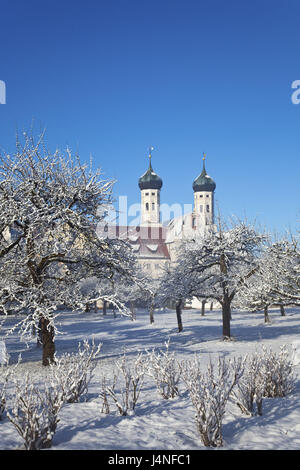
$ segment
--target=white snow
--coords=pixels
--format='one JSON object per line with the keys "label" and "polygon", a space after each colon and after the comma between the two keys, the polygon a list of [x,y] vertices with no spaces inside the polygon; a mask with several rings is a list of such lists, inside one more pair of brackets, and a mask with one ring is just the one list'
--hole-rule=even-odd
{"label": "white snow", "polygon": [[135,252],[139,251],[140,247],[140,245],[131,245],[132,250]]}
{"label": "white snow", "polygon": [[[241,356],[265,345],[277,352],[283,344],[294,350],[295,373],[299,376],[300,368],[300,308],[286,308],[286,317],[281,317],[278,309],[270,309],[271,324],[264,324],[263,313],[233,312],[231,328],[234,341],[227,342],[221,341],[222,327],[221,310],[208,311],[203,318],[199,310],[183,310],[183,332],[177,333],[176,313],[172,310],[155,312],[155,323],[151,325],[147,311],[137,310],[137,321],[119,316],[115,319],[110,311],[105,317],[100,313],[87,313],[77,314],[63,311],[57,320],[60,333],[56,338],[57,354],[77,351],[78,342],[86,338],[102,343],[101,358],[96,367],[86,401],[63,405],[52,449],[57,450],[126,450],[174,450],[204,450],[194,420],[194,409],[185,390],[176,398],[165,400],[157,393],[155,385],[149,376],[146,380],[134,413],[121,417],[113,407],[109,415],[101,414],[100,379],[103,371],[109,376],[118,357],[125,351],[128,357],[134,359],[140,351],[164,348],[170,338],[170,351],[174,352],[179,360],[191,358],[197,353],[205,367],[210,358]],[[264,399],[262,416],[245,417],[234,403],[229,403],[225,416],[223,426],[224,450],[300,450],[300,387],[298,377],[295,390],[285,398]],[[41,349],[36,347],[36,338],[31,338],[27,345],[15,334],[4,338],[11,366],[18,361],[18,354],[22,352],[22,361],[16,368],[21,377],[27,370],[35,384],[44,383],[48,368],[41,366]],[[1,434],[0,449],[18,449],[23,443],[5,414],[0,424]],[[0,332],[3,339],[6,330],[17,321],[16,317],[10,315]],[[8,393],[12,393],[12,384],[8,383]]]}
{"label": "white snow", "polygon": [[158,245],[156,244],[148,244],[146,245],[149,250],[153,252],[156,252],[158,248]]}
{"label": "white snow", "polygon": [[139,235],[129,235],[128,239],[133,242],[135,242],[139,239]]}

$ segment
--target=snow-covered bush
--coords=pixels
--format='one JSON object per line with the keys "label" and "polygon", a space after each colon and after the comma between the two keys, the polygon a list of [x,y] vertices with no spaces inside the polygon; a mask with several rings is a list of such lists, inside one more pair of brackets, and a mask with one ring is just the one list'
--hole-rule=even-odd
{"label": "snow-covered bush", "polygon": [[0,366],[0,419],[1,421],[3,415],[5,412],[7,401],[7,388],[6,390],[7,384],[9,379],[14,379],[17,368],[21,361],[21,355],[20,355],[17,362],[14,366],[8,366],[8,356],[6,356],[7,360],[5,364]]}
{"label": "snow-covered bush", "polygon": [[0,381],[0,421],[5,411],[6,403],[6,387],[9,375],[9,371],[7,369],[3,374],[3,370],[1,366],[0,370],[1,374]]}
{"label": "snow-covered bush", "polygon": [[286,346],[282,346],[279,352],[275,352],[263,346],[261,351],[256,351],[251,355],[249,354],[244,357],[243,362],[244,371],[236,386],[233,390],[232,395],[243,414],[254,415],[254,404],[256,404],[256,413],[262,415],[262,403],[264,397],[284,397],[294,389],[295,379],[293,372],[293,363]]}
{"label": "snow-covered bush", "polygon": [[196,411],[195,416],[196,424],[203,444],[207,447],[219,447],[223,445],[222,428],[222,423],[225,412],[226,405],[233,389],[242,374],[243,369],[241,360],[226,362],[225,359],[219,358],[216,366],[210,361],[205,372],[203,372],[200,365],[199,357],[198,356],[191,360],[181,364],[182,376],[187,388],[192,402]]}
{"label": "snow-covered bush", "polygon": [[173,398],[179,394],[180,369],[174,352],[170,352],[169,347],[169,341],[165,344],[166,348],[165,351],[156,352],[154,350],[148,354],[148,361],[147,374],[154,379],[158,393],[165,399]]}
{"label": "snow-covered bush", "polygon": [[113,378],[111,383],[107,383],[106,377],[103,377],[102,382],[102,389],[99,395],[103,403],[102,412],[109,413],[110,409],[109,404],[109,397],[115,405],[120,415],[125,416],[134,411],[141,392],[144,381],[146,368],[144,355],[141,352],[131,364],[130,364],[125,353],[119,360],[116,361],[116,368],[114,372]]}
{"label": "snow-covered bush", "polygon": [[101,384],[101,390],[99,394],[99,396],[102,400],[102,406],[101,413],[109,414],[110,412],[109,394],[108,389],[107,379],[105,375],[102,375]]}
{"label": "snow-covered bush", "polygon": [[254,409],[254,405],[256,405],[256,411],[258,415],[262,415],[262,406],[264,387],[264,379],[261,373],[262,363],[262,356],[257,352],[253,354],[245,356],[242,362],[243,368],[243,373],[232,391],[232,395],[237,405],[244,414],[252,416],[255,412]]}
{"label": "snow-covered bush", "polygon": [[79,342],[77,353],[64,353],[60,358],[55,357],[55,363],[50,365],[50,379],[53,385],[61,390],[65,402],[70,403],[78,402],[81,396],[88,392],[88,386],[92,377],[94,369],[96,365],[96,360],[99,356],[102,344],[96,346],[93,340],[91,345],[86,339],[82,346]]}
{"label": "snow-covered bush", "polygon": [[0,366],[8,363],[9,357],[7,351],[6,346],[4,341],[0,341]]}
{"label": "snow-covered bush", "polygon": [[279,352],[274,352],[270,347],[269,351],[265,346],[262,349],[263,362],[261,370],[261,374],[263,375],[264,383],[263,397],[284,397],[294,389],[295,384],[295,380],[293,364],[290,354],[286,345],[282,345]]}
{"label": "snow-covered bush", "polygon": [[54,433],[55,433],[58,421],[58,414],[63,403],[63,398],[61,393],[58,389],[52,388],[47,388],[43,391],[37,388],[29,379],[29,374],[27,374],[23,383],[17,382],[15,386],[14,399],[12,409],[7,411],[7,417],[14,426],[24,442],[24,446],[26,450],[37,450],[51,447]]}

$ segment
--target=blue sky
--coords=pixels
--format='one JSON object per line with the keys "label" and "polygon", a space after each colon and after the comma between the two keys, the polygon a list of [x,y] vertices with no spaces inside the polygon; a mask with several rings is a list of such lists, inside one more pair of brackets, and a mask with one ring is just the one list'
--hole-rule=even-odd
{"label": "blue sky", "polygon": [[70,147],[87,161],[92,153],[96,167],[100,166],[107,177],[116,179],[115,196],[128,195],[128,204],[139,202],[138,178],[148,168],[147,148],[153,145],[153,167],[163,180],[161,202],[188,204],[193,202],[192,182],[201,171],[203,150],[207,155],[207,170],[217,183],[216,200],[225,217],[232,214],[257,221],[273,232],[299,228],[300,214],[299,196],[300,150],[300,106],[292,103],[292,82],[300,78],[300,5],[298,0],[206,0],[146,0],[72,1],[0,0],[0,79],[6,82],[6,105],[0,105],[0,147],[11,152],[14,147],[15,133],[33,127],[36,134],[46,127],[46,139],[50,149]]}

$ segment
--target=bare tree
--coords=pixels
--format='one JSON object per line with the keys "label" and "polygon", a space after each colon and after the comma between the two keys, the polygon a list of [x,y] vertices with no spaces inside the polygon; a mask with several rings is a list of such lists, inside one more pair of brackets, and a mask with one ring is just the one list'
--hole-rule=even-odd
{"label": "bare tree", "polygon": [[299,292],[300,284],[300,273],[299,269],[300,253],[296,238],[292,237],[292,240],[283,239],[269,244],[265,249],[261,257],[259,258],[257,268],[254,275],[245,280],[235,300],[235,305],[240,308],[251,310],[263,310],[266,323],[271,322],[267,311],[271,305],[277,305],[280,307],[281,315],[285,316],[284,305],[297,304],[300,300]]}
{"label": "bare tree", "polygon": [[160,280],[158,301],[161,305],[165,306],[172,302],[175,303],[176,314],[179,333],[183,330],[182,311],[186,301],[191,299],[199,282],[192,271],[187,268],[186,264],[182,263],[180,258],[178,262],[174,262],[171,266],[164,271]]}
{"label": "bare tree", "polygon": [[220,303],[222,307],[223,335],[224,339],[230,338],[231,334],[230,328],[231,312],[231,305],[235,296],[246,280],[254,274],[257,268],[258,262],[258,255],[266,236],[257,232],[254,227],[240,221],[239,223],[229,228],[220,223],[218,231],[208,231],[203,235],[195,235],[195,237],[182,243],[179,253],[178,262],[181,266],[185,277],[193,276],[195,281],[192,292],[195,297],[209,300],[214,299]]}
{"label": "bare tree", "polygon": [[54,339],[56,331],[55,314],[60,305],[67,305],[71,308],[83,308],[87,300],[79,287],[79,280],[97,275],[98,279],[108,279],[117,271],[121,277],[132,279],[133,274],[134,257],[127,243],[121,240],[98,237],[96,229],[98,223],[102,222],[105,211],[101,210],[112,202],[112,193],[113,181],[103,179],[100,169],[94,171],[91,164],[87,165],[80,162],[79,157],[74,157],[68,148],[65,153],[58,151],[51,153],[45,148],[42,136],[37,142],[26,134],[21,143],[18,139],[15,154],[3,154],[0,159],[0,206],[6,208],[2,217],[2,234],[5,226],[9,233],[9,240],[3,244],[0,260],[1,277],[0,282],[0,304],[6,314],[9,308],[27,314],[18,324],[22,334],[26,334],[34,326],[41,329],[40,335],[43,347],[43,364],[47,365],[54,361],[55,347]]}

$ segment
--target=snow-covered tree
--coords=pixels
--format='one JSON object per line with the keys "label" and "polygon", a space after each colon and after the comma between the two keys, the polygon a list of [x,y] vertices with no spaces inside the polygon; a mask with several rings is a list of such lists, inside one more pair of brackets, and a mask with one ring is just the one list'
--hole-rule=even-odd
{"label": "snow-covered tree", "polygon": [[285,238],[275,242],[269,246],[267,251],[266,262],[261,264],[260,271],[265,283],[267,283],[271,291],[273,304],[285,305],[294,304],[300,304],[300,255],[299,240],[292,236],[291,239]]}
{"label": "snow-covered tree", "polygon": [[186,269],[186,265],[179,261],[171,264],[164,272],[160,280],[159,289],[159,301],[161,305],[165,306],[171,303],[175,304],[178,328],[179,332],[183,331],[182,310],[187,300],[191,299],[198,285],[198,282],[192,272]]}
{"label": "snow-covered tree", "polygon": [[134,256],[127,243],[117,239],[110,239],[97,236],[96,225],[103,221],[105,211],[100,209],[111,204],[113,181],[103,179],[101,171],[93,169],[91,164],[87,165],[80,162],[79,157],[74,157],[68,148],[65,153],[58,150],[51,154],[45,147],[42,136],[37,142],[25,133],[22,142],[18,140],[14,155],[3,154],[0,159],[0,205],[4,211],[1,218],[2,235],[5,227],[9,234],[7,241],[2,241],[0,261],[0,297],[1,307],[6,314],[10,308],[27,314],[19,324],[23,334],[31,330],[33,325],[41,330],[41,337],[43,345],[43,364],[45,365],[54,360],[55,347],[54,338],[56,330],[55,313],[60,305],[67,305],[72,308],[83,308],[86,299],[78,284],[80,280],[95,276],[100,279],[109,279],[116,272],[125,278],[133,278],[133,270]]}
{"label": "snow-covered tree", "polygon": [[[245,281],[242,286],[233,302],[234,307],[246,310],[255,311],[264,310],[264,319],[265,323],[270,323],[270,319],[268,311],[269,307],[271,306],[274,299],[271,288],[259,267],[254,275],[250,278]],[[259,263],[259,266],[264,262],[264,258],[262,258]]]}
{"label": "snow-covered tree", "polygon": [[299,268],[300,262],[300,253],[297,240],[293,237],[292,240],[285,239],[271,243],[267,246],[259,260],[255,274],[250,278],[245,281],[235,300],[237,307],[244,308],[250,310],[258,310],[263,309],[265,316],[265,322],[269,322],[268,309],[271,305],[280,305],[282,314],[284,313],[283,307],[287,305],[300,303],[300,272]]}
{"label": "snow-covered tree", "polygon": [[254,227],[243,222],[240,222],[229,228],[225,228],[219,224],[218,231],[208,231],[203,235],[197,235],[193,238],[183,242],[179,251],[178,264],[180,264],[186,278],[193,276],[195,281],[194,294],[196,297],[204,299],[214,299],[220,303],[222,307],[223,331],[223,338],[230,338],[231,304],[236,294],[246,280],[254,274],[257,268],[258,262],[258,254],[266,237],[258,232]]}

